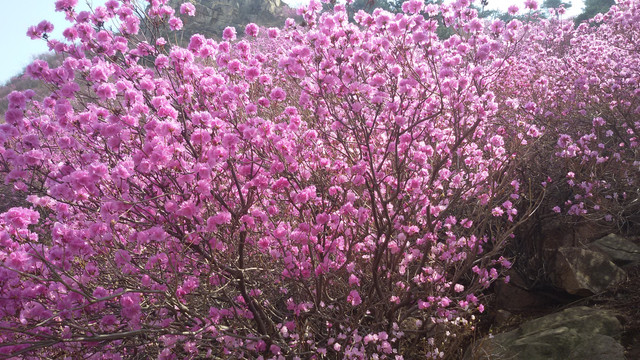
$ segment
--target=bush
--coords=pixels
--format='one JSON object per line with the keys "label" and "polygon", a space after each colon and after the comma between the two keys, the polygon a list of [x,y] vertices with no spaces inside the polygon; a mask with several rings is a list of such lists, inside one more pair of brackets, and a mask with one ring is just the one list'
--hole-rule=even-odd
{"label": "bush", "polygon": [[[220,42],[195,34],[186,49],[153,37],[163,25],[179,31],[182,21],[161,1],[153,1],[145,11],[126,1],[111,1],[91,13],[74,13],[74,0],[58,0],[55,5],[73,20],[65,43],[48,40],[54,50],[66,56],[61,66],[53,68],[36,59],[26,73],[56,89],[42,101],[31,100],[31,92],[13,92],[0,134],[0,159],[7,182],[28,193],[33,209],[13,208],[0,217],[0,322],[1,352],[7,356],[54,357],[82,354],[92,358],[188,358],[211,357],[266,358],[399,358],[406,356],[459,357],[461,339],[475,329],[474,313],[483,312],[482,293],[511,263],[500,255],[516,229],[538,210],[548,189],[531,180],[530,164],[551,158],[569,168],[577,163],[549,155],[561,151],[548,144],[562,126],[539,115],[549,104],[522,85],[536,80],[531,53],[565,23],[483,23],[464,1],[439,7],[412,0],[403,4],[404,15],[378,11],[355,14],[357,24],[349,23],[344,5],[336,5],[333,12],[319,14],[320,4],[315,1],[301,11],[307,27],[298,27],[289,19],[283,29],[261,29],[250,23],[241,41],[229,27]],[[438,13],[458,33],[443,41],[436,36]],[[32,37],[44,37],[50,26],[44,22],[28,31]],[[610,18],[635,12],[636,3],[627,3]],[[111,20],[120,25],[116,32],[104,28]],[[581,55],[582,42],[566,46]],[[579,29],[579,39],[599,34]],[[574,110],[572,97],[561,104]],[[193,13],[188,5],[182,7],[184,17]],[[140,36],[139,24],[152,28]]]}

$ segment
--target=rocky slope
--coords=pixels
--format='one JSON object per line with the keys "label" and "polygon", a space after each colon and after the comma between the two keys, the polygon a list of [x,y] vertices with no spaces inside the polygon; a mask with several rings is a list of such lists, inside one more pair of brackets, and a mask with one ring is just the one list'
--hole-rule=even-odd
{"label": "rocky slope", "polygon": [[515,359],[538,359],[579,360],[587,358],[597,360],[611,360],[640,359],[640,310],[637,305],[640,300],[640,232],[636,230],[625,236],[610,234],[591,241],[586,235],[572,245],[555,243],[552,247],[546,248],[548,255],[545,279],[539,279],[542,285],[532,286],[526,282],[527,274],[518,274],[512,270],[509,284],[497,282],[493,289],[494,302],[488,307],[489,311],[481,317],[480,335],[467,350],[464,360]]}
{"label": "rocky slope", "polygon": [[[195,33],[200,33],[208,36],[219,37],[226,26],[234,26],[240,35],[243,32],[245,25],[249,23],[255,23],[262,26],[268,27],[275,26],[279,27],[283,25],[285,19],[293,14],[292,10],[280,0],[190,0],[196,6],[196,14],[194,17],[182,16],[184,24],[184,36],[190,36]],[[169,4],[177,9],[186,0],[171,0]]]}

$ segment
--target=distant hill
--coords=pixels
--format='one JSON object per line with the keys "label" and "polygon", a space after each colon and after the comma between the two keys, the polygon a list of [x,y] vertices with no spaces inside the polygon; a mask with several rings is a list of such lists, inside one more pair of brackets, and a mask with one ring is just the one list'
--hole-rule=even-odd
{"label": "distant hill", "polygon": [[[36,91],[36,98],[40,99],[48,95],[50,91],[41,81],[35,80],[24,74],[24,69],[21,73],[14,76],[10,79],[2,86],[0,86],[0,123],[4,121],[4,114],[8,107],[8,101],[6,97],[13,91],[23,91],[29,89]],[[53,53],[45,53],[36,57],[37,59],[46,60],[50,68],[59,66],[62,62],[63,58],[61,55],[57,55]]]}

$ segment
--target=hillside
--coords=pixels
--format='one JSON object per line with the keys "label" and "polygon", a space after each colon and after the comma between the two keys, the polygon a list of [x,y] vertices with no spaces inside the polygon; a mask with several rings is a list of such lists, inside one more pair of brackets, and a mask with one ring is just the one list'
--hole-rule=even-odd
{"label": "hillside", "polygon": [[[281,26],[286,18],[293,15],[293,11],[285,4],[280,0],[193,0],[196,10],[195,16],[187,18],[184,22],[184,31],[185,37],[197,33],[203,34],[208,37],[219,37],[226,26],[234,26],[240,34],[243,30],[245,25],[249,23],[255,23],[262,26],[269,27],[277,27]],[[185,1],[179,0],[171,0],[170,5],[176,9]]]}

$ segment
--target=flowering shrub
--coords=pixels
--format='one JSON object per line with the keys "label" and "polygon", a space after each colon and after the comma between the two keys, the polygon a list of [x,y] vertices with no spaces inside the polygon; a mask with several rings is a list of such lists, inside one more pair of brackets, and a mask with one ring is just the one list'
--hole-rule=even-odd
{"label": "flowering shrub", "polygon": [[529,165],[528,176],[547,189],[547,205],[552,212],[571,215],[576,220],[602,221],[623,224],[637,213],[639,196],[637,181],[639,176],[638,145],[640,107],[638,85],[640,72],[637,39],[640,30],[637,24],[640,14],[637,1],[622,1],[607,14],[595,17],[592,21],[575,28],[570,23],[544,20],[532,28],[532,40],[519,56],[513,59],[512,75],[505,87],[513,111],[546,131],[547,136],[530,146],[537,155]]}
{"label": "flowering shrub", "polygon": [[[562,128],[537,114],[549,98],[536,98],[539,88],[522,85],[537,78],[531,68],[533,51],[565,24],[484,23],[465,0],[441,6],[405,1],[402,14],[359,12],[349,24],[345,5],[336,5],[333,12],[319,14],[322,5],[314,0],[299,12],[308,26],[300,27],[289,19],[283,29],[262,29],[249,23],[241,40],[232,27],[223,32],[221,42],[195,34],[185,49],[156,36],[163,25],[178,31],[183,25],[175,10],[156,0],[143,10],[128,0],[112,0],[90,12],[74,12],[75,0],[58,0],[56,6],[73,24],[63,32],[67,42],[48,39],[51,48],[66,58],[56,69],[37,59],[26,72],[52,88],[51,96],[36,102],[31,92],[13,92],[0,132],[0,161],[5,180],[26,193],[33,209],[14,208],[0,216],[0,353],[7,356],[55,357],[85,354],[89,358],[396,358],[416,351],[429,357],[457,356],[460,337],[474,328],[474,313],[484,311],[481,294],[511,263],[500,255],[515,229],[537,209],[546,190],[532,191],[523,170],[535,157],[531,145],[542,143]],[[437,37],[436,15],[458,32],[444,41]],[[46,38],[51,24],[43,23],[29,30],[29,36]],[[630,13],[635,3],[629,3],[608,19]],[[184,17],[195,15],[192,5],[179,8]],[[578,36],[597,37],[598,33],[582,27]],[[581,43],[565,45],[581,55]],[[106,22],[120,25],[116,32],[105,28]],[[558,105],[573,109],[573,97]]]}

